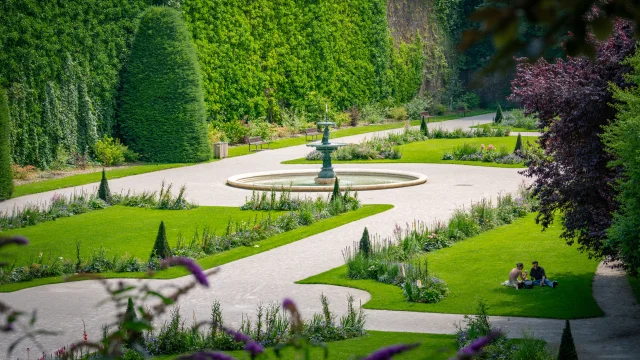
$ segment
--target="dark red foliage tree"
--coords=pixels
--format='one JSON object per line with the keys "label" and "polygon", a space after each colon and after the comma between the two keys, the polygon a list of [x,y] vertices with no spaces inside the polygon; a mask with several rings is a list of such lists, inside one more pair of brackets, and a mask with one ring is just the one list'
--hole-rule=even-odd
{"label": "dark red foliage tree", "polygon": [[615,118],[615,110],[609,104],[613,102],[608,83],[625,86],[623,74],[629,71],[629,66],[620,64],[623,59],[634,52],[633,26],[623,21],[616,21],[611,37],[604,41],[597,41],[591,36],[597,54],[593,59],[582,57],[570,58],[550,63],[542,59],[532,65],[519,60],[516,79],[512,81],[512,94],[510,99],[518,102],[525,108],[527,113],[537,113],[539,118],[539,129],[543,134],[539,140],[541,151],[530,160],[528,169],[522,173],[533,178],[533,192],[540,198],[540,212],[536,220],[546,228],[552,223],[556,215],[561,214],[564,227],[562,237],[570,244],[577,240],[581,250],[587,250],[591,256],[609,255],[603,246],[606,230],[611,225],[612,214],[617,208],[613,186],[619,170],[606,166],[612,158],[605,151],[601,142],[602,127]]}

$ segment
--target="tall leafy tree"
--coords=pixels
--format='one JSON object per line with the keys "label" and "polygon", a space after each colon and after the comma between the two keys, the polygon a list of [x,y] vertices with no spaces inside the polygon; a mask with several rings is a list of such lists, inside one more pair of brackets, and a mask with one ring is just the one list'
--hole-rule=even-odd
{"label": "tall leafy tree", "polygon": [[626,64],[632,66],[632,71],[625,77],[633,86],[625,89],[615,86],[613,87],[614,99],[618,101],[618,112],[616,120],[607,127],[603,138],[609,152],[616,157],[611,166],[621,169],[622,173],[616,184],[620,206],[614,215],[612,224],[607,233],[608,237],[606,245],[609,252],[617,254],[622,261],[627,271],[634,276],[640,275],[640,237],[638,233],[640,226],[640,90],[640,52],[637,52],[627,60]]}
{"label": "tall leafy tree", "polygon": [[180,13],[174,9],[166,7],[151,7],[143,13],[132,48],[130,58],[122,79],[121,106],[119,113],[119,120],[122,136],[127,144],[147,160],[159,162],[199,162],[209,159],[211,150],[208,142],[205,115],[204,95],[201,72],[193,42]]}
{"label": "tall leafy tree", "polygon": [[632,25],[618,20],[613,35],[605,41],[591,40],[596,48],[597,56],[592,59],[581,57],[557,60],[553,64],[541,59],[533,65],[522,61],[518,66],[517,77],[512,83],[512,100],[518,101],[529,113],[537,113],[541,135],[539,142],[542,152],[533,158],[524,174],[533,178],[533,193],[540,198],[540,211],[536,219],[547,228],[560,213],[564,227],[562,236],[570,245],[576,240],[581,248],[596,256],[613,255],[604,245],[607,229],[611,224],[612,214],[618,207],[613,186],[619,170],[607,166],[612,157],[604,150],[601,141],[604,126],[615,118],[615,110],[609,105],[613,100],[609,87],[611,83],[625,88],[624,73],[628,72],[629,66],[620,62],[635,50],[635,42],[632,38]]}
{"label": "tall leafy tree", "polygon": [[8,101],[6,91],[0,87],[0,201],[10,198],[13,192],[13,183],[11,155],[10,140],[10,123]]}

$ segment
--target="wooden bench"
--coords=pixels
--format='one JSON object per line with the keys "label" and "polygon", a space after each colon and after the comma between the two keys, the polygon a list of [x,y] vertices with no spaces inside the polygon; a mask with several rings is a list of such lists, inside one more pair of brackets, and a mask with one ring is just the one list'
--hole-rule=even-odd
{"label": "wooden bench", "polygon": [[428,121],[426,122],[429,122],[429,118],[431,117],[429,112],[425,111],[424,112],[420,112],[420,116],[421,120],[424,119]]}
{"label": "wooden bench", "polygon": [[269,150],[270,142],[266,141],[263,140],[262,137],[258,136],[256,137],[245,137],[246,143],[247,143],[249,147],[249,151],[251,151],[251,146],[255,146],[255,150],[257,151],[258,150],[258,146],[260,146],[261,151],[262,150],[264,145],[266,145]]}
{"label": "wooden bench", "polygon": [[313,127],[314,128],[308,128],[304,130],[305,136],[305,140],[308,140],[308,137],[311,137],[311,140],[315,140],[318,136],[322,136],[323,134],[323,133],[318,131],[317,128]]}
{"label": "wooden bench", "polygon": [[458,113],[462,112],[464,118],[466,115],[466,110],[467,110],[465,106],[459,106],[457,109],[457,111]]}

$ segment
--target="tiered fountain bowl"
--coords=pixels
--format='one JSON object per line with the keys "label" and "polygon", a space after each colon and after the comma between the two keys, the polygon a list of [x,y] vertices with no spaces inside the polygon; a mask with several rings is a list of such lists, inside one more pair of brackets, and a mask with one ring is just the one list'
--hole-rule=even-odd
{"label": "tiered fountain bowl", "polygon": [[336,124],[328,121],[317,123],[324,128],[322,141],[307,144],[323,154],[323,164],[320,172],[311,169],[274,171],[244,174],[233,176],[227,180],[227,184],[234,187],[256,190],[279,190],[284,189],[299,192],[305,191],[309,192],[332,191],[337,177],[339,180],[339,187],[343,190],[350,189],[355,191],[387,189],[419,185],[427,182],[427,177],[422,174],[402,171],[361,169],[333,169],[331,158],[331,153],[341,147],[347,145],[342,143],[330,143],[329,138],[329,127]]}

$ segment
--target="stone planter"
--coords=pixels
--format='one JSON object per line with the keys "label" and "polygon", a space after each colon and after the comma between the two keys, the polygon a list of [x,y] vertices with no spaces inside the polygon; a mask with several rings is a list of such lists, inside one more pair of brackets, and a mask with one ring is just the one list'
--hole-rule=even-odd
{"label": "stone planter", "polygon": [[214,149],[214,158],[218,159],[222,159],[228,157],[228,143],[226,142],[218,142],[213,145]]}

